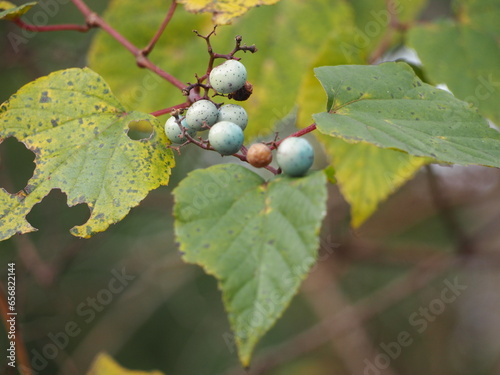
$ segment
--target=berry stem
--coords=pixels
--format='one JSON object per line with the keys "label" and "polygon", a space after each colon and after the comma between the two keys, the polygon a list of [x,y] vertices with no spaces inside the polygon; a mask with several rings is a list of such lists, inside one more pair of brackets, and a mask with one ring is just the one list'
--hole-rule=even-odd
{"label": "berry stem", "polygon": [[271,149],[277,149],[280,144],[286,139],[292,137],[300,137],[315,130],[317,127],[315,123],[313,123],[307,127],[296,132],[284,138],[277,142],[273,142],[270,146]]}
{"label": "berry stem", "polygon": [[157,117],[162,116],[160,115],[170,114],[173,110],[177,109],[181,109],[189,107],[191,104],[191,102],[186,102],[184,103],[183,103],[176,105],[163,109],[155,111],[150,113],[150,115]]}
{"label": "berry stem", "polygon": [[143,54],[142,50],[137,47],[133,44],[114,28],[105,21],[88,7],[84,0],[71,0],[74,4],[84,16],[89,27],[100,27],[136,57],[136,62],[139,67],[148,69],[152,71],[169,82],[173,85],[181,90],[185,87],[185,84],[175,77],[160,68],[152,62]]}
{"label": "berry stem", "polygon": [[152,50],[161,36],[167,26],[172,18],[175,12],[177,6],[177,2],[176,0],[172,0],[171,5],[167,13],[165,18],[157,31],[151,40],[146,47],[141,50],[142,54],[145,56],[149,55],[149,54]]}

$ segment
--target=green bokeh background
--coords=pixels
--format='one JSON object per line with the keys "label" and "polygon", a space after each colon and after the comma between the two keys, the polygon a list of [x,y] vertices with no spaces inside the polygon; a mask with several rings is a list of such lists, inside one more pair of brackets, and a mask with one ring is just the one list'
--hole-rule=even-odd
{"label": "green bokeh background", "polygon": [[[409,332],[414,341],[389,363],[393,374],[418,375],[475,375],[498,374],[500,367],[500,314],[499,271],[500,174],[494,168],[432,167],[452,215],[478,255],[448,271],[439,272],[430,282],[424,278],[441,262],[451,262],[461,238],[445,224],[443,212],[437,207],[430,194],[428,174],[424,170],[383,203],[378,212],[356,231],[349,230],[349,208],[334,184],[329,187],[328,215],[323,226],[319,262],[282,318],[257,347],[254,360],[257,366],[274,345],[285,344],[296,335],[339,311],[345,311],[330,323],[332,338],[313,350],[260,373],[275,375],[313,374],[320,375],[362,373],[368,367],[364,361],[384,344],[395,341],[401,332]],[[182,263],[173,235],[172,200],[171,191],[190,170],[208,166],[222,160],[189,146],[177,160],[170,186],[155,190],[121,222],[88,240],[77,239],[69,234],[69,228],[84,222],[90,213],[85,206],[66,207],[64,195],[55,190],[28,214],[28,220],[40,231],[0,242],[0,280],[5,286],[7,262],[16,262],[18,318],[24,339],[31,354],[44,352],[52,342],[50,337],[60,336],[68,322],[75,322],[81,330],[48,363],[36,362],[43,368],[39,374],[84,374],[97,352],[106,351],[125,367],[146,370],[158,369],[169,375],[206,374],[242,374],[233,347],[227,344],[230,331],[215,280],[203,274],[200,268]],[[86,52],[95,31],[85,34],[66,32],[40,33],[33,36],[16,53],[5,36],[20,29],[6,22],[0,22],[0,100],[4,101],[25,83],[59,69],[86,65]],[[9,139],[0,145],[0,186],[13,193],[23,188],[33,171],[32,155],[17,141]],[[453,281],[455,277],[468,288],[420,333],[409,319],[441,296],[446,280]],[[135,278],[104,306],[90,307],[91,299],[105,296],[114,272],[123,270]],[[60,9],[49,19],[51,23],[83,22],[71,3],[58,4]],[[421,18],[430,19],[451,15],[448,1],[434,0],[426,9]],[[355,323],[361,318],[354,313],[345,313],[346,304],[365,303],[363,311],[372,311],[362,324]],[[423,272],[408,281],[398,281],[424,260]],[[105,9],[107,1],[92,0],[87,3],[99,13]],[[0,373],[13,374],[3,354],[0,358]],[[4,354],[7,343],[3,326],[0,330],[0,348]],[[418,290],[404,294],[404,288],[423,283]],[[92,310],[96,316],[88,322],[89,315],[82,312]],[[381,288],[390,288],[387,292],[376,294]],[[285,358],[287,351],[281,351],[279,357]]]}

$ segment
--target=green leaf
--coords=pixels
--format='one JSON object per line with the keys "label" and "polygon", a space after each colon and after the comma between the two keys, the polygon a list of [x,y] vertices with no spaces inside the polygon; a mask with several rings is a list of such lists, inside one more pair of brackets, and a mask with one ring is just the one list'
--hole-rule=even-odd
{"label": "green leaf", "polygon": [[498,37],[500,33],[500,24],[499,20],[500,14],[500,1],[496,0],[457,0],[458,8],[458,19],[460,23],[492,35]]}
{"label": "green leaf", "polygon": [[422,82],[406,63],[387,63],[376,66],[347,66],[323,67],[315,69],[316,74],[328,94],[328,111],[314,115],[318,128],[322,133],[336,137],[340,137],[352,143],[367,142],[385,148],[390,148],[404,151],[412,155],[430,157],[442,162],[462,164],[476,164],[488,166],[500,167],[500,133],[489,127],[487,121],[474,111],[469,108],[468,104],[455,98],[449,93]]}
{"label": "green leaf", "polygon": [[213,22],[219,25],[223,25],[231,23],[236,18],[241,16],[247,12],[252,8],[264,5],[271,5],[276,3],[281,0],[248,0],[243,2],[239,0],[178,0],[178,2],[185,5],[186,10],[193,13],[208,12],[213,14]]}
{"label": "green leaf", "polygon": [[119,365],[112,357],[105,353],[101,352],[96,357],[94,361],[86,375],[165,375],[159,371],[141,371],[129,370]]}
{"label": "green leaf", "polygon": [[254,346],[283,313],[316,259],[319,229],[326,210],[326,178],[322,172],[312,173],[303,178],[278,177],[266,183],[260,176],[242,166],[230,164],[224,164],[192,172],[174,191],[175,200],[174,213],[176,219],[175,228],[176,234],[184,260],[201,265],[208,274],[214,275],[218,280],[229,319],[238,346],[240,359],[244,366],[248,366]]}
{"label": "green leaf", "polygon": [[[166,148],[168,141],[158,120],[147,114],[136,112],[127,112],[110,91],[109,87],[99,75],[87,68],[58,71],[28,84],[22,88],[0,107],[0,142],[6,137],[14,137],[23,142],[36,156],[36,169],[26,188],[14,196],[1,190],[0,239],[6,239],[17,233],[25,233],[35,230],[26,222],[25,217],[35,204],[39,203],[52,189],[59,189],[67,194],[69,206],[87,202],[92,215],[85,224],[72,228],[72,234],[82,237],[89,237],[94,233],[106,230],[110,225],[119,221],[153,189],[168,183],[170,171],[174,164],[172,152]],[[127,136],[130,122],[149,121],[153,131],[148,139],[133,140]]]}
{"label": "green leaf", "polygon": [[[432,25],[415,27],[410,31],[408,40],[411,47],[415,48],[424,66],[426,74],[432,83],[446,83],[455,96],[476,106],[482,114],[500,125],[500,109],[498,105],[500,101],[500,50],[498,42],[500,35],[494,36],[475,29],[470,26],[457,24],[449,22],[442,22]],[[498,23],[499,13],[496,18]]]}
{"label": "green leaf", "polygon": [[9,20],[14,20],[20,17],[28,11],[38,3],[36,2],[31,2],[18,6],[8,1],[0,1],[0,19]]}
{"label": "green leaf", "polygon": [[[313,132],[324,146],[325,150],[330,157],[331,161],[339,187],[344,197],[351,207],[351,223],[353,227],[358,227],[375,212],[379,204],[415,174],[426,161],[426,159],[418,158],[395,150],[383,149],[364,143],[349,144],[341,139],[323,135],[318,132]],[[314,64],[314,66],[364,63],[367,51],[355,49],[347,50],[345,45],[352,46],[356,38],[356,29],[352,30],[346,29],[326,41]],[[311,114],[321,111],[324,107],[324,94],[320,82],[315,78],[311,67],[299,91],[298,101],[300,117],[300,124],[308,124],[311,120]]]}

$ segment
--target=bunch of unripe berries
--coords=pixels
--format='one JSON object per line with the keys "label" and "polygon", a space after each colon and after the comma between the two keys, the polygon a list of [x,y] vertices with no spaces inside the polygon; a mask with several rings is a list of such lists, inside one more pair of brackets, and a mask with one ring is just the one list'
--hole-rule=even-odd
{"label": "bunch of unripe berries", "polygon": [[[226,104],[219,106],[207,99],[200,99],[192,104],[187,110],[184,116],[174,115],[166,121],[165,130],[167,136],[174,144],[184,144],[195,138],[198,132],[208,130],[208,142],[211,147],[222,155],[233,155],[242,149],[244,138],[244,131],[248,123],[248,115],[244,108],[236,104]],[[289,137],[279,143],[277,154],[277,162],[283,172],[288,175],[296,177],[304,175],[312,165],[314,157],[313,148],[306,139],[294,137]],[[220,94],[228,94],[228,97],[238,100],[245,99],[247,72],[245,67],[241,62],[231,59],[216,67],[209,74],[210,87]],[[253,166],[259,168],[267,167],[272,162],[272,149],[264,143],[255,143],[246,152],[246,160]]]}

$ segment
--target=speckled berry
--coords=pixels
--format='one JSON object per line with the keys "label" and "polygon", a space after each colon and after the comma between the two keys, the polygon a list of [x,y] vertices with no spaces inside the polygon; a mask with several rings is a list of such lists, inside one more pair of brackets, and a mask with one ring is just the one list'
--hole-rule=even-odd
{"label": "speckled berry", "polygon": [[[177,144],[181,144],[187,141],[187,138],[183,134],[181,129],[178,125],[176,121],[175,117],[170,117],[165,124],[165,132],[167,136],[171,142]],[[186,132],[192,137],[196,136],[196,130],[192,129],[187,129],[186,127]],[[186,124],[186,120],[184,118],[181,122],[181,126],[185,128]]]}
{"label": "speckled berry", "polygon": [[305,138],[291,137],[282,141],[277,150],[277,160],[278,164],[284,173],[290,176],[295,177],[303,176],[309,169],[312,165],[314,160],[314,150],[308,141]]}
{"label": "speckled berry", "polygon": [[272,159],[272,152],[270,148],[266,145],[262,143],[255,143],[248,149],[246,157],[248,162],[253,166],[257,168],[262,168],[267,166],[271,163]]}
{"label": "speckled berry", "polygon": [[218,114],[218,109],[215,104],[208,100],[202,99],[192,104],[189,108],[186,113],[186,127],[198,131],[203,130],[204,125],[211,126],[217,122]]}
{"label": "speckled berry", "polygon": [[211,70],[209,78],[210,85],[218,92],[222,94],[230,94],[240,89],[245,85],[247,74],[245,66],[240,62],[236,60],[228,60]]}
{"label": "speckled berry", "polygon": [[234,123],[241,127],[242,130],[244,130],[248,123],[248,114],[244,108],[236,104],[227,104],[220,107],[219,110],[218,121],[229,121]]}
{"label": "speckled berry", "polygon": [[212,147],[222,155],[231,155],[239,151],[243,144],[244,138],[243,130],[237,125],[231,122],[227,121],[221,121],[212,126],[209,132],[208,139]]}

